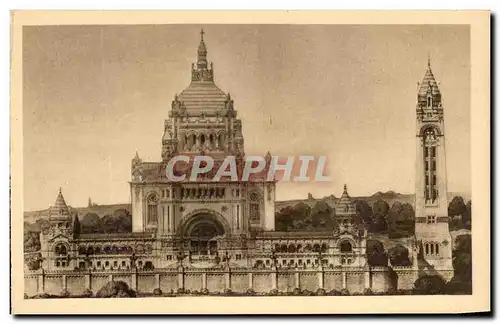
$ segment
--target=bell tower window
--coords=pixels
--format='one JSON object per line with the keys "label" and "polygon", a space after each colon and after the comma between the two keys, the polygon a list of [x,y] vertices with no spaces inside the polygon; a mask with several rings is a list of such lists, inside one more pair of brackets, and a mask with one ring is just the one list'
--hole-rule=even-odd
{"label": "bell tower window", "polygon": [[424,161],[425,194],[425,198],[426,202],[432,203],[436,200],[438,195],[437,184],[437,176],[436,164],[437,158],[436,154],[437,136],[435,128],[430,128],[425,131],[423,140],[424,144]]}

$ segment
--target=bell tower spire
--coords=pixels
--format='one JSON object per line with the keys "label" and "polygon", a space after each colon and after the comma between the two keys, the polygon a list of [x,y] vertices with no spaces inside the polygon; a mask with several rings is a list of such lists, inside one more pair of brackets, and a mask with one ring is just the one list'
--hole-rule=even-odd
{"label": "bell tower spire", "polygon": [[213,65],[208,66],[207,53],[207,48],[204,39],[205,31],[201,28],[200,35],[200,42],[197,51],[197,61],[195,65],[193,62],[192,69],[192,82],[213,82]]}

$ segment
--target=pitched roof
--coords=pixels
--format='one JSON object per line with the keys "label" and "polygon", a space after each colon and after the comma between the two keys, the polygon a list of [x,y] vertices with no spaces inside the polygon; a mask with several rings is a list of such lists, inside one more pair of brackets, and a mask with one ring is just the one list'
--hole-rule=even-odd
{"label": "pitched roof", "polygon": [[418,95],[419,99],[421,99],[425,100],[427,98],[427,94],[430,90],[430,92],[433,97],[442,95],[441,94],[439,88],[434,75],[431,68],[430,61],[429,59],[425,74],[419,88]]}
{"label": "pitched roof", "polygon": [[49,217],[50,218],[52,219],[57,218],[62,218],[67,219],[70,215],[69,209],[66,203],[62,193],[62,190],[60,189],[54,205],[50,208]]}

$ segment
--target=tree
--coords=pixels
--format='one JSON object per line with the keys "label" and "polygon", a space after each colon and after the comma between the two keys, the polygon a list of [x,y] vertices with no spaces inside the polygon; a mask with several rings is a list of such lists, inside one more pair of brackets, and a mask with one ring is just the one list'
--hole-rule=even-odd
{"label": "tree", "polygon": [[276,213],[276,229],[279,231],[288,231],[292,229],[293,227],[293,217],[295,212],[292,206],[287,206],[281,210]]}
{"label": "tree", "polygon": [[316,202],[310,213],[310,217],[312,226],[317,229],[328,230],[333,230],[334,226],[334,220],[332,216],[334,210],[329,206],[327,202],[323,200]]}
{"label": "tree", "polygon": [[452,253],[453,257],[454,276],[446,286],[447,293],[452,294],[472,294],[472,258],[471,235],[467,234],[456,236],[455,243],[455,247]]}
{"label": "tree", "polygon": [[37,252],[39,253],[31,253],[27,255],[25,255],[24,260],[24,261],[27,266],[29,270],[36,270],[40,269],[43,259],[41,253]]}
{"label": "tree", "polygon": [[448,207],[448,215],[451,217],[459,216],[463,216],[466,212],[467,208],[462,197],[460,196],[455,196],[449,204]]}
{"label": "tree", "polygon": [[471,204],[471,200],[469,200],[466,205],[466,209],[463,215],[462,216],[462,220],[465,228],[469,229],[470,231],[471,227],[471,221],[472,223],[471,217],[472,209]]}
{"label": "tree", "polygon": [[414,229],[415,213],[412,206],[408,203],[394,202],[390,209],[388,213],[388,226],[389,238],[394,238],[409,237],[414,235]]}
{"label": "tree", "polygon": [[41,234],[39,232],[35,232],[27,231],[28,232],[24,232],[24,251],[25,253],[30,252],[34,252],[39,251],[41,247],[40,239],[39,235]]}
{"label": "tree", "polygon": [[471,256],[472,252],[471,241],[471,234],[464,234],[456,237],[455,242],[455,248],[452,253],[453,255],[453,266],[455,271],[455,275],[467,280],[472,278],[472,260]]}
{"label": "tree", "polygon": [[432,295],[441,294],[445,293],[445,289],[446,283],[443,278],[437,275],[426,275],[417,279],[417,280],[414,284],[414,290],[413,288],[415,294],[428,295]]}
{"label": "tree", "polygon": [[372,266],[387,266],[388,262],[388,256],[383,245],[380,241],[376,240],[367,240],[367,249],[366,251],[368,264]]}
{"label": "tree", "polygon": [[358,199],[354,201],[355,207],[356,205],[356,210],[360,219],[360,221],[368,225],[370,225],[373,221],[373,212],[372,208],[368,202],[364,200],[360,199]]}
{"label": "tree", "polygon": [[79,236],[81,233],[81,224],[79,220],[78,214],[76,214],[74,219],[73,228],[73,233],[75,237],[79,237]]}
{"label": "tree", "polygon": [[373,219],[372,223],[370,227],[370,232],[375,233],[385,233],[388,227],[387,222],[387,217],[389,210],[389,206],[387,202],[379,198],[373,205]]}
{"label": "tree", "polygon": [[389,258],[390,260],[392,265],[397,266],[407,266],[411,265],[411,261],[409,258],[409,250],[404,246],[400,244],[398,244],[392,248],[388,250]]}
{"label": "tree", "polygon": [[82,233],[103,233],[102,222],[99,216],[95,213],[87,213],[83,218],[81,224],[82,229]]}
{"label": "tree", "polygon": [[308,229],[312,229],[312,222],[310,216],[311,212],[311,208],[306,204],[301,202],[293,206],[288,206],[279,211],[276,215],[276,229],[282,231],[295,231]]}

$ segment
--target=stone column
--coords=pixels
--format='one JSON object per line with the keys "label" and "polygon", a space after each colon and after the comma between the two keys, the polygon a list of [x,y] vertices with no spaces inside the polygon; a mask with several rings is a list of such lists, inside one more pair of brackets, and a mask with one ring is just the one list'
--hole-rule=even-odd
{"label": "stone column", "polygon": [[248,279],[249,281],[248,280],[249,289],[253,289],[253,274],[254,273],[250,272],[248,274]]}
{"label": "stone column", "polygon": [[38,293],[44,293],[45,287],[45,275],[43,269],[41,269],[40,274],[38,276]]}
{"label": "stone column", "polygon": [[203,272],[202,275],[202,289],[207,289],[207,276],[206,272]]}
{"label": "stone column", "polygon": [[184,289],[184,271],[181,267],[181,269],[179,269],[178,276],[178,288],[180,289]]}
{"label": "stone column", "polygon": [[277,268],[274,266],[273,266],[271,274],[272,285],[272,289],[277,289]]}
{"label": "stone column", "polygon": [[161,274],[157,273],[155,275],[155,288],[160,289],[160,275]]}
{"label": "stone column", "polygon": [[67,290],[67,277],[66,275],[62,275],[61,279],[62,281],[62,289],[63,291]]}
{"label": "stone column", "polygon": [[346,275],[347,275],[345,271],[342,271],[342,289],[347,289],[347,279]]}
{"label": "stone column", "polygon": [[318,285],[320,289],[323,289],[324,287],[324,276],[323,267],[320,267],[318,273],[317,271],[318,281]]}
{"label": "stone column", "polygon": [[134,289],[132,290],[137,291],[137,269],[134,269],[134,270],[131,275],[131,289]]}
{"label": "stone column", "polygon": [[85,275],[85,279],[86,289],[90,291],[92,290],[91,279],[91,275],[92,274],[88,273]]}
{"label": "stone column", "polygon": [[225,285],[226,289],[231,289],[231,273],[229,270],[227,273],[226,271],[225,278]]}
{"label": "stone column", "polygon": [[300,274],[297,270],[294,275],[295,279],[295,286],[296,288],[300,288]]}
{"label": "stone column", "polygon": [[111,274],[109,274],[108,279],[110,282],[113,281],[113,275]]}
{"label": "stone column", "polygon": [[369,269],[365,269],[364,276],[364,283],[365,289],[371,289],[371,284],[370,271]]}

